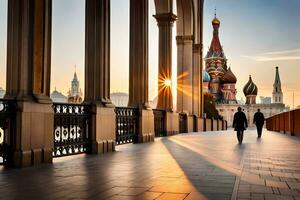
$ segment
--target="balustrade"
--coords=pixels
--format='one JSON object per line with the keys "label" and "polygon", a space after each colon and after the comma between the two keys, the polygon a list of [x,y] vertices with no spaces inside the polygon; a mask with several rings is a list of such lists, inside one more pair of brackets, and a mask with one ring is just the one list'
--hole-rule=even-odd
{"label": "balustrade", "polygon": [[84,105],[53,103],[54,115],[54,145],[53,156],[56,157],[76,154],[89,152],[91,145],[89,133],[88,128],[89,128],[90,114],[90,106]]}
{"label": "balustrade", "polygon": [[120,144],[133,143],[137,142],[137,139],[139,131],[139,109],[137,108],[121,107],[117,107],[115,108],[116,118],[116,144]]}
{"label": "balustrade", "polygon": [[7,164],[9,161],[10,155],[12,151],[13,141],[14,141],[13,134],[10,133],[13,133],[15,114],[15,109],[16,107],[13,101],[8,100],[0,99],[0,165]]}
{"label": "balustrade", "polygon": [[300,135],[300,109],[296,109],[286,112],[277,114],[273,116],[266,119],[266,128],[271,131],[274,131],[286,133],[293,135]]}
{"label": "balustrade", "polygon": [[187,116],[187,114],[185,113],[179,113],[179,133],[187,133],[188,131]]}
{"label": "balustrade", "polygon": [[167,136],[166,125],[166,111],[164,110],[157,109],[153,109],[154,117],[154,123],[155,137],[158,137]]}

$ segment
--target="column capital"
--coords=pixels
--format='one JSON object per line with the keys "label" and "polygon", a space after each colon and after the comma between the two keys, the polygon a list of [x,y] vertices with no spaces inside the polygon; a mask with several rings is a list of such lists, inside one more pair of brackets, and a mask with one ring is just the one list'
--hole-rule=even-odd
{"label": "column capital", "polygon": [[193,47],[193,52],[196,53],[201,53],[202,49],[202,46],[204,45],[200,44],[194,44]]}
{"label": "column capital", "polygon": [[194,40],[194,36],[192,35],[180,35],[176,36],[177,45],[179,44],[192,43]]}
{"label": "column capital", "polygon": [[177,16],[175,14],[171,13],[160,13],[162,14],[157,14],[152,16],[157,20],[158,26],[172,26],[174,22],[175,21],[177,20]]}

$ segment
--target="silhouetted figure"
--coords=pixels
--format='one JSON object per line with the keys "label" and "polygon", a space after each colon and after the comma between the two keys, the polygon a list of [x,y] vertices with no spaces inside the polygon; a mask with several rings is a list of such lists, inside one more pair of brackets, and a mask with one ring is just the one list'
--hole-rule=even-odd
{"label": "silhouetted figure", "polygon": [[262,130],[264,123],[265,119],[263,113],[260,112],[260,109],[258,109],[256,113],[254,115],[253,123],[255,124],[257,128],[258,138],[260,138],[262,134]]}
{"label": "silhouetted figure", "polygon": [[248,126],[247,119],[245,113],[243,112],[242,111],[241,107],[238,107],[238,112],[235,113],[233,123],[233,127],[236,132],[237,130],[237,138],[239,142],[239,144],[241,144],[243,140],[243,135],[244,131]]}

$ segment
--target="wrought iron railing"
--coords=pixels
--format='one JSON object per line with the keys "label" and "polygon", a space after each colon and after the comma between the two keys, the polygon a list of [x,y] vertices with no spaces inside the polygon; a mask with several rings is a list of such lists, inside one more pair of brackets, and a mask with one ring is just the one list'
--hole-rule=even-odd
{"label": "wrought iron railing", "polygon": [[154,119],[154,126],[155,136],[158,137],[167,136],[166,125],[166,112],[165,110],[153,109]]}
{"label": "wrought iron railing", "polygon": [[138,108],[118,107],[115,108],[116,118],[116,144],[121,144],[132,143],[136,142],[138,138],[139,126],[139,112]]}
{"label": "wrought iron railing", "polygon": [[90,136],[88,131],[90,118],[90,106],[86,105],[77,104],[73,104],[53,103],[54,115],[54,145],[53,156],[56,157],[76,154],[89,152],[91,148]]}
{"label": "wrought iron railing", "polygon": [[13,132],[15,116],[16,107],[13,101],[9,100],[0,99],[0,165],[6,164],[9,163],[9,158],[11,158],[11,155],[13,143],[13,136],[14,130]]}
{"label": "wrought iron railing", "polygon": [[187,114],[185,113],[179,113],[179,133],[186,133],[188,132],[187,121]]}

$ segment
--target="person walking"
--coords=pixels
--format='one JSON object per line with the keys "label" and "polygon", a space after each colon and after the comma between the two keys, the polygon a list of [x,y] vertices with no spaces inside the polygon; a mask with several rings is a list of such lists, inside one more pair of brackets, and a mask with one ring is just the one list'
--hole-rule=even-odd
{"label": "person walking", "polygon": [[234,114],[233,127],[236,132],[237,130],[237,137],[239,144],[241,144],[243,140],[243,135],[244,131],[248,126],[247,120],[246,116],[244,112],[242,112],[242,108],[240,107],[238,107],[238,112],[237,112]]}
{"label": "person walking", "polygon": [[254,113],[253,123],[256,125],[257,129],[258,138],[261,138],[262,133],[262,129],[264,124],[265,119],[263,113],[260,112],[260,110],[259,108],[255,114]]}

